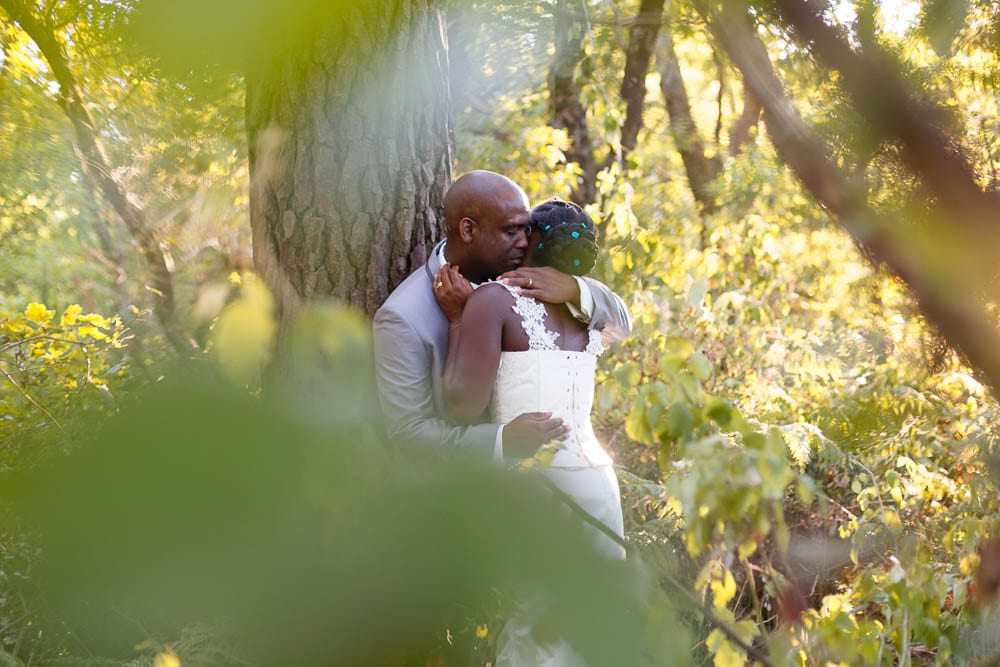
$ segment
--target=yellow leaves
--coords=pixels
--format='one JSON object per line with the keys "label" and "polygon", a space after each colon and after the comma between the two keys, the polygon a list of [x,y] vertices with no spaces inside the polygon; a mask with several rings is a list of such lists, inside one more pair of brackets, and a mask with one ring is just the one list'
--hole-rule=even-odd
{"label": "yellow leaves", "polygon": [[107,340],[108,336],[94,326],[87,325],[85,326],[81,326],[78,331],[80,337],[89,337],[98,340]]}
{"label": "yellow leaves", "polygon": [[517,465],[519,470],[526,471],[549,468],[557,451],[562,448],[561,443],[554,442],[544,444],[538,448],[533,456],[521,460]]}
{"label": "yellow leaves", "polygon": [[[66,308],[59,320],[59,327],[62,331],[61,336],[68,340],[73,341],[85,338],[102,341],[110,340],[109,332],[114,332],[116,344],[120,337],[122,326],[118,318],[108,319],[96,313],[81,315],[82,307],[78,304],[72,304]],[[23,322],[19,322],[15,319],[7,322],[7,328],[14,333],[27,333],[33,330],[25,323],[30,322],[45,328],[50,328],[56,311],[49,309],[42,303],[34,302],[28,305],[23,314]],[[43,349],[32,349],[39,357],[43,354],[53,358],[59,355]]]}
{"label": "yellow leaves", "polygon": [[44,304],[33,302],[28,305],[24,312],[24,317],[28,320],[37,323],[44,327],[48,325],[56,311],[46,309]]}
{"label": "yellow leaves", "polygon": [[701,570],[696,579],[695,590],[703,590],[706,586],[711,590],[713,605],[718,610],[725,610],[730,601],[734,598],[737,590],[736,583],[731,571],[718,560],[710,560]]}
{"label": "yellow leaves", "polygon": [[105,318],[95,313],[91,313],[80,317],[79,316],[79,321],[104,329],[107,329],[111,327],[111,322]]}
{"label": "yellow leaves", "polygon": [[716,667],[744,667],[746,660],[746,653],[726,638],[725,634],[720,629],[715,629],[710,634],[706,641],[706,646],[713,654],[713,665]]}
{"label": "yellow leaves", "polygon": [[481,624],[476,627],[475,632],[476,637],[480,639],[485,639],[488,635],[489,632],[487,624]]}
{"label": "yellow leaves", "polygon": [[16,316],[2,322],[4,329],[16,338],[26,334],[34,333],[34,329],[23,316]]}
{"label": "yellow leaves", "polygon": [[611,218],[612,226],[618,237],[624,239],[630,237],[632,231],[637,225],[637,220],[635,215],[631,208],[624,205],[618,205],[613,209]]}
{"label": "yellow leaves", "polygon": [[276,329],[273,313],[273,298],[268,289],[258,280],[247,279],[244,283],[241,296],[223,310],[215,325],[213,333],[213,343],[215,354],[224,374],[232,381],[242,385],[253,384],[262,367],[270,358],[273,339]]}
{"label": "yellow leaves", "polygon": [[[721,629],[716,627],[706,638],[706,647],[713,655],[713,664],[717,667],[742,667],[746,664],[747,656],[746,652]],[[744,620],[734,623],[732,615],[728,613],[719,614],[719,621],[725,623],[728,630],[746,644],[750,644],[755,636],[759,635],[759,630],[754,621]]]}
{"label": "yellow leaves", "polygon": [[736,585],[735,580],[731,573],[728,569],[724,569],[721,577],[710,582],[710,586],[713,597],[713,603],[718,607],[724,607],[732,600],[736,593]]}
{"label": "yellow leaves", "polygon": [[153,663],[153,667],[181,667],[181,661],[173,652],[161,652],[156,655]]}
{"label": "yellow leaves", "polygon": [[81,306],[78,304],[72,304],[65,309],[60,321],[60,326],[65,327],[75,325],[82,310]]}
{"label": "yellow leaves", "polygon": [[208,173],[215,176],[224,176],[228,175],[229,171],[225,166],[216,161],[212,161],[209,165],[208,169]]}
{"label": "yellow leaves", "polygon": [[117,316],[108,318],[96,313],[83,315],[80,304],[70,304],[57,319],[56,311],[39,302],[31,302],[23,312],[11,314],[0,313],[0,363],[16,365],[19,369],[17,384],[0,383],[0,410],[13,416],[10,421],[0,420],[0,440],[15,435],[20,429],[44,415],[44,423],[58,425],[65,416],[84,411],[99,413],[114,409],[114,393],[108,383],[109,378],[120,376],[128,364],[112,350],[124,348],[129,338],[121,319]]}

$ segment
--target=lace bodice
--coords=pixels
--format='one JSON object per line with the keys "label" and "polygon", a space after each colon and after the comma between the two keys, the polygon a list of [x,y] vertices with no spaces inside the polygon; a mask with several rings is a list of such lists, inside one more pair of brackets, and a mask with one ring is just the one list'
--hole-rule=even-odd
{"label": "lace bodice", "polygon": [[[559,350],[556,340],[559,334],[546,328],[544,322],[546,311],[544,304],[531,297],[522,296],[518,288],[501,283],[511,294],[515,300],[513,307],[514,312],[521,316],[523,328],[529,339],[529,350]],[[604,349],[599,331],[591,329],[589,333],[589,342],[584,351],[596,355],[600,355]]]}
{"label": "lace bodice", "polygon": [[522,296],[516,288],[505,286],[515,298],[513,309],[521,318],[524,329],[529,339],[529,350],[502,353],[491,402],[491,410],[495,421],[505,423],[526,412],[550,412],[570,426],[570,437],[555,455],[550,466],[564,468],[587,467],[610,464],[611,460],[601,447],[593,431],[590,417],[594,396],[594,382],[597,355],[604,351],[599,332],[591,330],[589,343],[584,351],[561,350],[557,345],[558,334],[547,329],[544,324],[545,306],[531,297]]}

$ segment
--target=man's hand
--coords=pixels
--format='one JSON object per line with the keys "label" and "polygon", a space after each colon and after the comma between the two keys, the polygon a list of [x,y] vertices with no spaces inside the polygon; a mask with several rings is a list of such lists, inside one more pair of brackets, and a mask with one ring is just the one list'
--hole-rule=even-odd
{"label": "man's hand", "polygon": [[503,448],[505,455],[523,458],[532,456],[541,445],[552,440],[563,440],[569,434],[570,428],[559,418],[552,418],[551,413],[545,412],[523,413],[504,426],[502,435],[503,441]]}
{"label": "man's hand", "polygon": [[435,297],[442,311],[450,323],[460,322],[465,304],[472,293],[473,289],[469,281],[459,272],[459,268],[449,263],[445,263],[434,278],[433,287]]}
{"label": "man's hand", "polygon": [[557,304],[564,303],[570,303],[579,306],[580,298],[580,291],[578,283],[574,277],[551,267],[522,267],[503,274],[497,279],[510,285],[519,287],[522,295],[535,298],[541,301]]}

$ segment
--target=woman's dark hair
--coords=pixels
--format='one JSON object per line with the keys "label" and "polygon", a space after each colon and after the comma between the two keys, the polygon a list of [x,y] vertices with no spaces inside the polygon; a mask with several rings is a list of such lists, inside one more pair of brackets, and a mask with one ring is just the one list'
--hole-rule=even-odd
{"label": "woman's dark hair", "polygon": [[531,211],[531,225],[542,234],[533,253],[533,262],[537,265],[551,266],[565,273],[573,275],[582,275],[588,272],[594,265],[597,253],[597,232],[595,224],[587,213],[579,205],[556,198],[537,204]]}

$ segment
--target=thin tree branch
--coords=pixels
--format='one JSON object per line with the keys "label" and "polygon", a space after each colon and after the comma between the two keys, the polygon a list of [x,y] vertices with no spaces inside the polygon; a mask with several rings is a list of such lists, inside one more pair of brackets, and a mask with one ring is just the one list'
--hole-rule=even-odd
{"label": "thin tree branch", "polygon": [[762,105],[750,86],[744,84],[743,97],[743,107],[741,115],[737,118],[730,130],[729,139],[728,154],[732,157],[738,156],[750,138],[750,130],[757,126],[762,110]]}
{"label": "thin tree branch", "polygon": [[580,180],[571,194],[571,200],[583,207],[593,202],[596,196],[596,178],[597,170],[586,117],[586,110],[580,100],[581,85],[577,77],[577,68],[584,56],[581,23],[574,19],[569,3],[573,0],[559,0],[559,5],[555,18],[555,31],[554,40],[555,52],[548,79],[552,125],[566,130],[569,136],[570,144],[565,154],[568,162],[577,164],[582,172]]}
{"label": "thin tree branch", "polygon": [[672,37],[669,32],[662,32],[657,47],[657,60],[660,73],[660,87],[669,116],[670,129],[677,149],[682,158],[690,187],[695,199],[700,204],[703,217],[718,210],[718,202],[709,185],[722,170],[721,159],[717,156],[711,158],[706,155],[704,145],[694,119],[680,67],[673,45]]}
{"label": "thin tree branch", "polygon": [[882,54],[857,51],[823,18],[822,11],[826,4],[810,0],[774,0],[775,7],[801,40],[812,46],[811,51],[819,60],[840,73],[843,86],[851,96],[857,109],[870,121],[880,136],[897,140],[903,147],[908,161],[955,224],[977,231],[989,230],[994,235],[1000,218],[1000,197],[983,191],[975,182],[971,168],[938,123],[944,116],[943,110],[914,95],[904,84]]}
{"label": "thin tree branch", "polygon": [[[912,226],[902,234],[898,221],[888,219],[871,210],[866,203],[864,186],[849,177],[829,156],[829,151],[806,125],[795,109],[775,73],[763,44],[755,33],[750,17],[723,3],[714,9],[704,7],[711,30],[762,104],[768,133],[777,152],[808,190],[848,232],[869,257],[883,263],[908,285],[925,316],[985,377],[994,390],[1000,388],[1000,336],[995,319],[988,314],[968,287],[968,275],[962,261],[983,251],[971,240],[964,239],[954,226],[942,231],[951,232],[946,244],[943,237],[921,239]],[[985,234],[978,241],[982,243],[991,235]]]}
{"label": "thin tree branch", "polygon": [[173,280],[163,252],[142,209],[132,203],[124,188],[116,181],[94,128],[94,122],[83,102],[79,87],[62,48],[55,35],[40,19],[33,15],[23,0],[0,0],[0,5],[37,45],[59,86],[59,102],[72,124],[83,171],[94,182],[122,220],[137,244],[150,269],[152,287],[160,297],[155,306],[156,315],[172,343],[180,350],[184,345],[183,338],[176,330]]}
{"label": "thin tree branch", "polygon": [[8,372],[0,367],[0,374],[4,375],[9,383],[24,396],[26,400],[38,409],[65,435],[65,431],[57,419],[44,407],[33,398],[24,388],[20,386]]}

